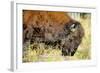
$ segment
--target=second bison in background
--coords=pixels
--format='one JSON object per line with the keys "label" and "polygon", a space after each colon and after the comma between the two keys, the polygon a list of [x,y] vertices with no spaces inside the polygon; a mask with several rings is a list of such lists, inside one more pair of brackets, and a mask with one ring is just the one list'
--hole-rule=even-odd
{"label": "second bison in background", "polygon": [[58,12],[42,11],[37,11],[27,10],[23,10],[23,44],[27,44],[25,43],[30,42],[30,44],[33,44],[34,42],[43,43],[46,45],[57,46],[62,50],[62,55],[65,56],[73,56],[75,53],[82,40],[82,38],[84,35],[84,31],[80,23],[77,21],[71,18],[68,14],[69,13],[63,12]]}

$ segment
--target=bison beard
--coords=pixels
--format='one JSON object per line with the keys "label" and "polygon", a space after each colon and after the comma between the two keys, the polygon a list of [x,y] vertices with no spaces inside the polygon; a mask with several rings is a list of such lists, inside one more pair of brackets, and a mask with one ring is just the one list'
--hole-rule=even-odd
{"label": "bison beard", "polygon": [[[62,51],[62,55],[65,56],[73,56],[75,53],[82,40],[82,38],[84,35],[84,31],[80,23],[79,22],[74,20],[69,17],[68,16],[66,12],[66,14],[64,13],[57,13],[56,11],[56,15],[55,13],[53,14],[49,12],[42,12],[38,11],[38,12],[31,11],[29,12],[24,10],[23,13],[24,20],[23,24],[24,22],[23,27],[23,43],[25,46],[27,42],[30,42],[30,44],[33,44],[34,42],[43,43],[46,45],[57,46],[58,44],[58,46]],[[53,20],[51,19],[55,16],[58,17],[59,14],[59,18],[61,15],[61,18],[58,23],[56,20],[56,17],[55,20]],[[42,21],[38,21],[41,19],[42,19]],[[27,17],[25,16],[27,13]],[[52,14],[51,16],[48,14]],[[65,18],[64,20],[62,19]],[[24,21],[26,20],[27,22]],[[29,19],[28,17],[29,15]],[[40,15],[42,16],[39,16]],[[51,17],[52,15],[52,18]]]}

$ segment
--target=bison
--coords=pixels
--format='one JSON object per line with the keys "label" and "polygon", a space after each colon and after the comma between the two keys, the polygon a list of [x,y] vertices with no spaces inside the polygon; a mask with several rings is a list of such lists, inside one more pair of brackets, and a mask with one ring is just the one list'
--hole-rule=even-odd
{"label": "bison", "polygon": [[73,56],[75,53],[82,40],[82,38],[84,35],[84,30],[81,24],[77,21],[73,19],[69,16],[67,12],[63,12],[47,11],[39,11],[33,10],[35,11],[31,10],[23,10],[23,42],[24,46],[27,42],[30,42],[30,44],[33,44],[34,42],[43,43],[46,45],[49,45],[54,46],[58,45],[62,52],[62,56]]}

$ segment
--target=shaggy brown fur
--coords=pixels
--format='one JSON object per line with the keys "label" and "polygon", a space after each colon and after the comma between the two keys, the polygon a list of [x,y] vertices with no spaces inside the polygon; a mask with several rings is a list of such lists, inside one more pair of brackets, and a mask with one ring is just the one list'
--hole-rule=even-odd
{"label": "shaggy brown fur", "polygon": [[31,44],[35,42],[42,43],[40,42],[47,44],[45,45],[50,45],[54,46],[59,45],[59,47],[62,51],[62,55],[67,56],[73,56],[82,40],[83,34],[84,36],[84,31],[80,23],[70,18],[66,12],[58,12],[42,11],[37,11],[27,10],[23,10],[23,44],[24,44],[28,41],[30,41],[30,45]]}

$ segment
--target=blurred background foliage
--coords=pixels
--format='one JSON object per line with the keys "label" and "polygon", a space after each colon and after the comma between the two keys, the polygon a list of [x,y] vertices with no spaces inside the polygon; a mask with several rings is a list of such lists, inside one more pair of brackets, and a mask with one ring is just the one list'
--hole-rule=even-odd
{"label": "blurred background foliage", "polygon": [[[61,56],[62,53],[60,49],[56,46],[54,47],[46,45],[42,43],[35,43],[31,45],[29,44],[27,48],[23,48],[23,59],[22,57],[23,62],[42,62],[40,61],[44,62],[57,61],[58,61],[77,60],[84,60],[91,59],[91,14],[89,13],[82,13],[72,12],[67,13],[74,19],[80,22],[82,25],[84,29],[85,34],[81,43],[79,46],[77,51],[76,52],[74,56]],[[31,48],[35,47],[34,48],[34,49]]]}

